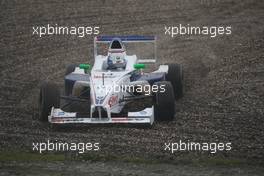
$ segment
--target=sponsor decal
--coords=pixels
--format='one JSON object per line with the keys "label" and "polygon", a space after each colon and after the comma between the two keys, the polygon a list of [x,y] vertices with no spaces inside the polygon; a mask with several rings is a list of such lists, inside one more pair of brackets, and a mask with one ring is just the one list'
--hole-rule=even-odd
{"label": "sponsor decal", "polygon": [[[104,78],[115,78],[116,76],[112,74],[106,74],[105,73]],[[95,79],[99,79],[104,77],[101,75],[94,75],[93,79],[94,78]]]}
{"label": "sponsor decal", "polygon": [[95,99],[101,100],[104,99],[104,96],[99,96]]}
{"label": "sponsor decal", "polygon": [[108,102],[109,106],[111,107],[117,104],[118,102],[118,96],[111,96]]}
{"label": "sponsor decal", "polygon": [[58,115],[61,116],[65,114],[65,112],[59,112]]}
{"label": "sponsor decal", "polygon": [[136,118],[133,120],[140,121],[144,121],[146,119],[140,118]]}
{"label": "sponsor decal", "polygon": [[139,113],[142,115],[146,115],[148,113],[145,111],[140,111]]}

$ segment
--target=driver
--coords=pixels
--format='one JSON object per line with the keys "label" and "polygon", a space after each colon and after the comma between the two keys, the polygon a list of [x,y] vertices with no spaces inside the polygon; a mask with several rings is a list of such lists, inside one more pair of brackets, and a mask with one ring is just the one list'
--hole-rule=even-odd
{"label": "driver", "polygon": [[108,69],[125,69],[126,65],[126,61],[123,53],[110,53],[108,56],[107,61]]}
{"label": "driver", "polygon": [[123,45],[122,44],[121,40],[119,38],[115,38],[111,43],[109,48],[107,61],[108,69],[125,69],[126,65],[125,55],[126,55],[125,49]]}

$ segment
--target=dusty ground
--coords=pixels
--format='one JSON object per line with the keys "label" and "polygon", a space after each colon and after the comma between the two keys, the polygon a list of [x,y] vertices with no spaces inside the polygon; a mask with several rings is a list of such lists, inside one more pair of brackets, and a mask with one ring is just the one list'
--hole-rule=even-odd
{"label": "dusty ground", "polygon": [[[263,147],[264,135],[263,127],[264,123],[264,54],[263,50],[264,40],[264,3],[256,0],[237,1],[233,0],[213,1],[177,1],[170,0],[165,2],[161,0],[155,1],[112,1],[76,1],[68,0],[55,2],[51,1],[9,1],[1,0],[0,23],[0,59],[0,73],[1,77],[0,88],[0,118],[0,146],[2,151],[9,150],[31,150],[32,142],[43,141],[49,139],[67,141],[100,142],[101,146],[100,155],[134,156],[143,157],[153,159],[166,159],[171,160],[182,158],[211,157],[234,158],[259,161],[264,160],[264,151]],[[47,124],[39,122],[37,118],[37,99],[39,83],[43,80],[50,80],[62,82],[66,65],[73,63],[93,62],[92,36],[81,38],[74,36],[45,36],[41,38],[32,35],[32,26],[54,24],[80,26],[88,26],[93,25],[100,26],[102,34],[121,34],[158,35],[158,55],[161,62],[175,62],[184,64],[186,93],[183,99],[177,102],[177,113],[173,122],[167,123],[159,123],[150,129],[117,126],[105,127],[87,127],[68,129],[61,131],[52,131]],[[213,38],[206,36],[187,36],[171,38],[164,34],[164,25],[178,25],[178,23],[196,25],[222,25],[232,26],[232,35]],[[232,150],[228,152],[220,152],[213,154],[198,152],[179,152],[173,155],[163,150],[165,142],[178,142],[179,140],[201,142],[232,142]]]}
{"label": "dusty ground", "polygon": [[117,162],[119,163],[108,162],[104,163],[100,162],[92,163],[94,162],[86,162],[82,163],[72,162],[59,162],[45,163],[41,162],[29,163],[25,162],[21,163],[12,162],[14,163],[4,163],[2,166],[2,175],[27,175],[31,176],[38,175],[44,176],[45,175],[53,176],[62,175],[68,176],[69,175],[76,175],[77,172],[78,175],[93,176],[108,176],[112,175],[119,176],[127,175],[132,176],[144,175],[155,176],[161,176],[165,175],[172,176],[178,175],[185,176],[195,175],[202,176],[208,175],[221,176],[229,175],[238,176],[246,176],[248,175],[253,176],[262,175],[264,169],[260,167],[254,167],[250,166],[246,167],[223,167],[221,166],[212,168],[207,166],[203,167],[186,165],[184,166],[180,165],[158,164],[149,165],[145,164],[132,164]]}

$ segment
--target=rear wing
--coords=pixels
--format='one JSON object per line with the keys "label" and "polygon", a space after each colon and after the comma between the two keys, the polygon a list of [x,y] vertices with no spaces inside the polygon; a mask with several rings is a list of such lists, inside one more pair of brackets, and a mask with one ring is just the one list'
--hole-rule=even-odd
{"label": "rear wing", "polygon": [[132,35],[128,36],[98,36],[94,37],[94,57],[98,56],[97,55],[97,43],[110,43],[113,39],[118,38],[124,43],[137,43],[141,42],[146,43],[153,43],[154,45],[154,58],[152,59],[140,59],[139,58],[138,63],[155,63],[156,61],[157,50],[156,47],[156,36],[143,36],[135,35]]}

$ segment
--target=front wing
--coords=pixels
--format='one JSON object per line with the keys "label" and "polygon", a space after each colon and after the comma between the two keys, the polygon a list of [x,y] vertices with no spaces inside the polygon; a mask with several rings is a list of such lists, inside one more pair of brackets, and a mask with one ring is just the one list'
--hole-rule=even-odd
{"label": "front wing", "polygon": [[95,117],[91,118],[89,116],[85,117],[79,117],[78,113],[74,112],[66,112],[62,110],[59,108],[52,108],[51,113],[48,119],[50,123],[59,124],[81,123],[94,124],[100,124],[121,123],[125,123],[130,124],[128,123],[141,124],[150,124],[152,125],[154,121],[154,108],[153,106],[149,108],[145,108],[144,110],[136,112],[128,112],[127,116],[125,118],[124,116],[120,117],[102,118],[104,117],[99,118]]}

